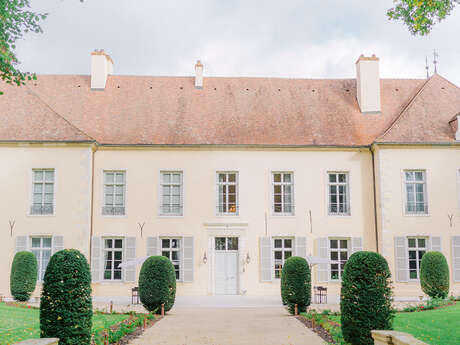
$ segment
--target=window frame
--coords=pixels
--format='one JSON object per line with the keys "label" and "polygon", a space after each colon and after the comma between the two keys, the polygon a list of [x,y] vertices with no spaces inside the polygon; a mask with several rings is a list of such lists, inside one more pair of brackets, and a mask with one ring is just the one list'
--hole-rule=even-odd
{"label": "window frame", "polygon": [[[159,170],[158,195],[158,213],[159,217],[184,217],[184,177],[185,175],[183,170],[164,169]],[[180,184],[180,203],[179,207],[180,211],[179,213],[167,213],[163,212],[163,203],[162,196],[163,198],[162,188],[165,183],[163,183],[163,174],[179,174],[181,179]],[[175,185],[174,183],[170,182],[169,184],[170,186]],[[172,207],[172,203],[170,200],[169,206]],[[172,195],[170,193],[170,198]]]}
{"label": "window frame", "polygon": [[[419,253],[419,251],[424,250],[424,255],[431,250],[429,249],[430,243],[430,237],[428,236],[406,236],[407,259],[408,281],[411,281],[416,282],[420,280],[420,273],[421,259],[418,259]],[[411,260],[410,257],[409,253],[411,250],[416,252],[416,259],[415,259],[416,264],[416,268],[417,278],[411,278],[410,260],[411,261],[413,261],[414,259]],[[409,247],[409,240],[411,239],[415,239],[416,241],[416,247]],[[418,242],[419,239],[424,239],[425,241],[425,247],[419,247]]]}
{"label": "window frame", "polygon": [[[37,261],[38,268],[37,271],[37,282],[43,282],[42,275],[44,279],[44,275],[46,271],[47,266],[53,254],[53,236],[49,235],[33,235],[29,236],[29,250],[33,253],[34,250],[39,250],[40,254],[39,258],[36,257]],[[47,265],[43,269],[43,250],[48,250],[49,248],[50,253],[50,257],[49,257]],[[33,247],[32,243],[34,238],[35,239],[40,239],[40,247]],[[50,239],[50,247],[44,247],[43,244],[43,239],[46,239]]]}
{"label": "window frame", "polygon": [[[127,213],[126,201],[127,193],[127,170],[123,169],[102,169],[102,196],[101,215],[105,217],[126,217]],[[111,185],[108,183],[106,183],[106,173],[112,173],[116,174],[119,173],[123,173],[124,177],[123,188],[123,206],[121,206],[123,208],[123,214],[114,214],[104,213],[104,207],[110,207],[114,208],[119,206],[115,206],[115,186],[120,184],[115,182],[115,174],[114,177],[114,182],[110,184],[114,187],[112,195],[113,199],[112,206],[107,205],[106,194],[106,185]]]}
{"label": "window frame", "polygon": [[[125,272],[123,267],[120,268],[120,279],[114,279],[114,275],[115,267],[114,268],[115,257],[114,253],[116,248],[114,247],[115,240],[122,240],[122,246],[121,250],[116,251],[121,251],[122,255],[121,260],[116,260],[119,261],[124,262],[125,258],[126,244],[125,237],[119,236],[105,236],[100,239],[102,239],[102,262],[103,260],[102,269],[102,282],[124,282],[124,276]],[[105,273],[106,269],[105,266],[106,264],[105,253],[109,251],[113,251],[112,258],[112,262],[111,275],[111,279],[105,279]],[[108,249],[107,250],[105,246],[106,240],[113,240],[113,247]]]}
{"label": "window frame", "polygon": [[[273,170],[270,175],[271,187],[271,192],[270,190],[271,198],[271,212],[272,216],[295,216],[295,175],[293,170]],[[283,186],[287,185],[291,185],[291,199],[292,197],[291,206],[291,212],[284,212],[285,207],[284,196],[284,190]],[[275,212],[275,185],[281,185],[281,204],[282,212]],[[284,175],[288,174],[292,175],[291,176],[291,182],[289,183],[284,182]],[[275,182],[275,174],[281,174],[281,182]]]}
{"label": "window frame", "polygon": [[[349,171],[345,170],[328,170],[326,173],[326,191],[327,211],[327,215],[333,217],[346,217],[351,216],[351,194],[350,177],[351,175]],[[346,186],[346,202],[347,212],[334,212],[336,213],[331,212],[330,191],[330,185],[336,185],[337,187],[341,185]],[[330,175],[334,173],[337,177],[340,174],[345,174],[346,178],[346,183],[334,182],[330,183]],[[337,201],[337,211],[339,208],[339,204]]]}
{"label": "window frame", "polygon": [[[429,210],[430,211],[429,203],[428,186],[428,173],[427,169],[409,169],[402,169],[402,179],[403,205],[403,216],[430,216]],[[418,212],[416,211],[412,212],[408,212],[407,208],[408,204],[408,200],[407,185],[412,183],[414,186],[415,208],[417,207],[416,196],[417,192],[416,191],[416,185],[421,183],[424,187],[424,191],[423,194],[425,199],[424,204],[424,212]],[[424,177],[423,182],[415,181],[407,181],[406,176],[406,172],[422,172]]]}
{"label": "window frame", "polygon": [[[286,260],[287,260],[285,256],[285,252],[290,251],[291,255],[287,258],[294,256],[295,256],[295,237],[285,236],[273,236],[271,240],[272,248],[272,254],[271,252],[273,262],[273,266],[271,270],[273,279],[277,280],[281,278],[281,273],[284,266]],[[276,267],[277,263],[276,264],[277,259],[275,257],[275,252],[281,252],[282,254],[282,258],[277,260],[281,260],[281,266],[278,270]],[[276,248],[275,245],[275,241],[277,240],[281,240],[282,244],[281,248]],[[291,248],[285,247],[285,240],[291,240]],[[277,271],[279,271],[279,277],[275,276]]]}
{"label": "window frame", "polygon": [[[170,253],[169,255],[172,256],[172,252],[178,252],[178,260],[172,260],[169,256],[168,258],[174,266],[177,261],[178,269],[174,269],[175,273],[178,272],[178,278],[176,274],[176,281],[183,281],[183,239],[182,237],[166,236],[164,237],[159,237],[160,245],[160,255],[163,256],[163,251],[166,251]],[[172,248],[172,240],[177,240],[179,244],[179,248]],[[167,248],[163,248],[163,240],[169,240],[170,242],[169,247]]]}
{"label": "window frame", "polygon": [[[216,216],[240,216],[239,203],[239,172],[234,170],[217,170],[216,173]],[[228,200],[228,186],[233,185],[235,186],[235,205],[236,209],[235,212],[220,212],[221,208],[220,201],[220,192],[219,187],[222,185],[227,186],[227,200],[226,205],[229,206],[230,204]],[[228,174],[235,174],[235,182],[228,182]],[[225,182],[220,182],[219,179],[220,174],[225,174],[227,181]]]}
{"label": "window frame", "polygon": [[[343,260],[340,259],[340,252],[347,252],[347,259],[343,266],[345,266],[350,257],[352,253],[352,239],[348,237],[328,237],[328,259],[331,260],[331,252],[335,250],[338,254],[338,260],[334,261],[339,261],[338,266],[339,264],[338,271],[338,278],[333,280],[332,275],[332,271],[333,271],[332,267],[332,263],[328,264],[328,281],[333,282],[342,282],[343,268],[342,270],[341,266]],[[338,240],[338,248],[332,248],[331,246],[331,240]],[[340,245],[340,241],[344,241],[343,240],[347,241],[347,250],[343,249]]]}
{"label": "window frame", "polygon": [[[56,168],[32,168],[30,175],[30,182],[29,205],[27,213],[28,216],[56,216],[56,198],[57,176],[57,172]],[[49,171],[53,171],[53,192],[52,213],[37,213],[31,212],[34,204],[34,198],[35,176],[35,171],[40,171],[44,172]],[[42,208],[44,204],[44,187],[46,183],[45,177],[42,181],[43,190],[42,191]]]}

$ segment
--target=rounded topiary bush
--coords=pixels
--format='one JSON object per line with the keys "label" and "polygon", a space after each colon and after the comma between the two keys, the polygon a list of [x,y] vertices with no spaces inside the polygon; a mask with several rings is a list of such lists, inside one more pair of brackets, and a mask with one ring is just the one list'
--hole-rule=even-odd
{"label": "rounded topiary bush", "polygon": [[40,304],[40,336],[43,338],[59,338],[59,345],[89,345],[91,340],[92,316],[91,282],[90,269],[89,265],[84,255],[76,249],[65,249],[54,254],[51,258],[46,270],[44,277],[44,282]]}
{"label": "rounded topiary bush", "polygon": [[305,312],[307,307],[311,304],[311,276],[309,267],[307,262],[304,258],[293,256],[286,260],[283,266],[281,276],[282,281],[281,284],[281,291],[282,299],[288,307],[289,313],[294,314],[295,310],[295,304],[298,304],[298,312]]}
{"label": "rounded topiary bush", "polygon": [[449,269],[447,261],[445,257],[442,253],[435,251],[431,252],[428,252],[423,255],[420,268],[420,283],[423,291],[429,296],[433,298],[445,298],[448,296],[449,288]]}
{"label": "rounded topiary bush", "polygon": [[14,299],[18,301],[28,301],[36,286],[38,267],[36,257],[32,252],[24,251],[19,251],[14,257],[11,268],[10,279],[10,290]]}
{"label": "rounded topiary bush", "polygon": [[176,291],[176,278],[173,264],[171,262],[168,258],[161,256],[150,256],[143,264],[140,272],[139,281],[139,294],[141,302],[148,311],[159,313],[161,312],[161,305],[164,303],[165,312],[169,311],[174,304]]}
{"label": "rounded topiary bush", "polygon": [[374,344],[371,334],[371,330],[391,330],[394,313],[391,303],[392,296],[391,275],[387,262],[384,257],[377,253],[364,251],[360,251],[351,255],[345,266],[342,278],[341,299],[341,323],[342,331],[345,341],[354,345],[370,345]]}

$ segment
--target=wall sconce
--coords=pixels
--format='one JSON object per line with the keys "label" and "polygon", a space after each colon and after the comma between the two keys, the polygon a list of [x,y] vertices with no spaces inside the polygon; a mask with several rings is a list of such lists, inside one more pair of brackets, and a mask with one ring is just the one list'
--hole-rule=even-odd
{"label": "wall sconce", "polygon": [[207,263],[207,259],[206,252],[204,252],[203,259],[203,263],[206,264]]}
{"label": "wall sconce", "polygon": [[246,259],[245,260],[247,264],[249,264],[251,260],[250,257],[249,252],[247,252]]}

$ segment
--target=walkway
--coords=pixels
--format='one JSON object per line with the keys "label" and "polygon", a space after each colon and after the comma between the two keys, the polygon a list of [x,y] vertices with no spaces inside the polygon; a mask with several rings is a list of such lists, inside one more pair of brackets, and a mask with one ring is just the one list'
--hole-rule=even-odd
{"label": "walkway", "polygon": [[244,345],[255,345],[259,344],[270,345],[296,345],[300,344],[317,345],[327,344],[319,337],[290,315],[281,307],[269,307],[247,308],[243,307],[229,308],[191,308],[177,307],[172,309],[166,317],[147,330],[142,336],[134,340],[130,345]]}

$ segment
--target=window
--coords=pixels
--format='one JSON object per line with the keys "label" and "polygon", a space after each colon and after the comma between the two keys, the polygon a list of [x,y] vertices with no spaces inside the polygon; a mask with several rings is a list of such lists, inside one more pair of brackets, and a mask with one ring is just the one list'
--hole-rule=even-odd
{"label": "window", "polygon": [[217,209],[217,214],[236,215],[238,214],[238,173],[234,172],[219,172],[217,175],[218,202]]}
{"label": "window", "polygon": [[348,177],[348,173],[344,172],[329,172],[328,175],[328,209],[329,215],[350,215],[349,204],[349,196]]}
{"label": "window", "polygon": [[406,214],[427,214],[428,212],[426,193],[426,176],[425,171],[421,170],[415,170],[411,171],[404,171],[405,181],[406,199],[406,203],[405,210]]}
{"label": "window", "polygon": [[330,239],[330,259],[338,262],[331,264],[330,276],[331,280],[341,280],[343,273],[344,268],[346,263],[348,259],[349,247],[349,240],[345,239]]}
{"label": "window", "polygon": [[274,275],[276,279],[281,277],[282,268],[284,264],[285,260],[292,256],[293,252],[293,238],[273,238],[274,268]]}
{"label": "window", "polygon": [[215,240],[215,250],[218,251],[234,251],[238,250],[238,242],[239,238],[237,237],[216,237]]}
{"label": "window", "polygon": [[125,215],[125,171],[104,171],[104,205],[102,211],[102,215]]}
{"label": "window", "polygon": [[176,280],[180,280],[181,279],[180,270],[181,267],[180,262],[181,258],[180,257],[180,249],[181,243],[180,239],[174,238],[169,239],[163,238],[162,240],[161,238],[162,244],[162,256],[164,256],[168,258],[172,263],[175,269]]}
{"label": "window", "polygon": [[48,215],[54,213],[54,169],[33,169],[33,190],[31,210],[30,214],[35,215]]}
{"label": "window", "polygon": [[182,194],[183,176],[182,172],[161,172],[160,200],[160,215],[172,215],[181,216],[183,213],[183,196]]}
{"label": "window", "polygon": [[37,261],[38,267],[38,275],[37,279],[40,281],[43,281],[45,272],[51,256],[52,248],[52,237],[31,237],[31,251],[35,256]]}
{"label": "window", "polygon": [[118,266],[122,263],[123,257],[123,239],[119,238],[104,238],[104,280],[122,280],[122,268]]}
{"label": "window", "polygon": [[287,172],[277,172],[272,174],[273,180],[273,209],[275,214],[294,214],[293,185],[293,173]]}
{"label": "window", "polygon": [[408,249],[409,271],[409,275],[410,279],[414,279],[415,280],[419,279],[420,266],[423,255],[427,252],[427,244],[428,238],[412,237],[408,237]]}

